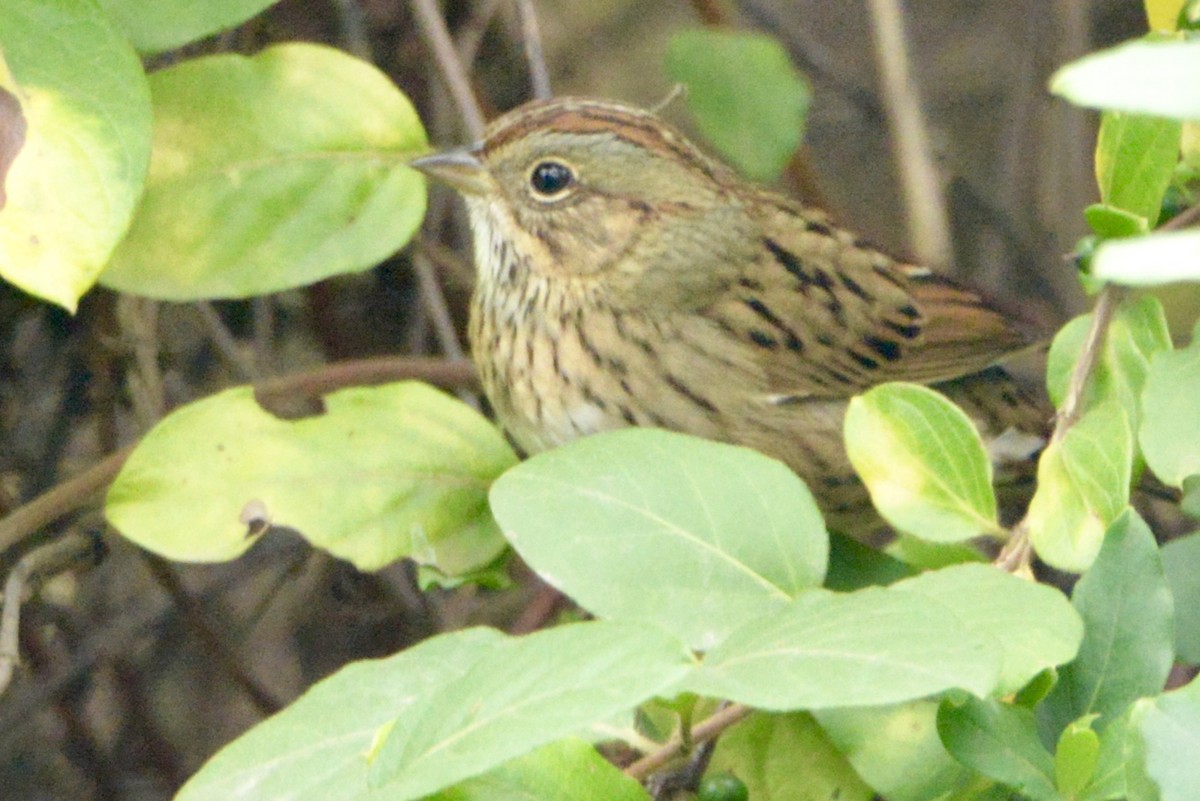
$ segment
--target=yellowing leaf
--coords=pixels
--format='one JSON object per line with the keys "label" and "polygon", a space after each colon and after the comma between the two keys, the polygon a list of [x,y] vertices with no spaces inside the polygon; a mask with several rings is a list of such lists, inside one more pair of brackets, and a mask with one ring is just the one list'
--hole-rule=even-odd
{"label": "yellowing leaf", "polygon": [[850,401],[845,423],[845,443],[850,460],[867,487],[880,514],[897,529],[921,538],[939,542],[953,542],[999,531],[994,493],[992,487],[992,466],[976,429],[963,411],[934,390],[912,384],[890,383],[874,388]]}

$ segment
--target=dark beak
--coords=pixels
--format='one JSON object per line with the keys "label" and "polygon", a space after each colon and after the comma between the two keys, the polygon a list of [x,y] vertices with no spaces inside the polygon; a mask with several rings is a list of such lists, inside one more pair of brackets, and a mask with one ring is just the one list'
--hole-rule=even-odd
{"label": "dark beak", "polygon": [[492,189],[492,183],[485,167],[478,157],[476,148],[452,150],[421,157],[409,162],[409,166],[436,180],[445,183],[463,194],[474,195],[488,194]]}

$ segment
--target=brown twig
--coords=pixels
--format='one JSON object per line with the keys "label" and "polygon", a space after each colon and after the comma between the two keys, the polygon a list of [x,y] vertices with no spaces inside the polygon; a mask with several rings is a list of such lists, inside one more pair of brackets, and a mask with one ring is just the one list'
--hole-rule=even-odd
{"label": "brown twig", "polygon": [[899,0],[869,0],[879,73],[883,86],[883,99],[895,150],[895,156],[901,176],[910,238],[915,255],[921,263],[937,267],[947,267],[953,257],[948,213],[933,157],[927,123],[923,113],[919,91],[910,70],[910,61],[903,24],[903,11]]}
{"label": "brown twig", "polygon": [[91,543],[83,536],[72,536],[42,546],[25,554],[11,570],[5,582],[3,604],[3,610],[0,614],[0,696],[4,693],[10,684],[14,670],[19,661],[19,651],[18,638],[22,598],[27,584],[32,578],[58,570],[92,551]]}
{"label": "brown twig", "polygon": [[225,324],[210,301],[199,301],[194,305],[207,331],[211,340],[222,358],[242,380],[252,381],[258,378],[257,370],[251,357],[241,350],[236,339]]}
{"label": "brown twig", "polygon": [[691,0],[692,8],[705,26],[719,26],[728,24],[728,15],[725,9],[718,0]]}
{"label": "brown twig", "polygon": [[[1130,293],[1126,287],[1108,283],[1100,293],[1086,338],[1073,370],[1050,440],[1051,444],[1061,442],[1082,415],[1082,402],[1091,378],[1102,356],[1108,329],[1121,301]],[[1028,573],[1033,553],[1029,540],[1029,521],[1028,514],[1014,528],[1011,537],[993,564],[1009,572]],[[1191,207],[1159,226],[1158,231],[1178,230],[1200,222],[1200,205]]]}
{"label": "brown twig", "polygon": [[467,72],[454,47],[453,42],[435,0],[412,0],[414,12],[423,33],[434,55],[439,70],[458,108],[470,137],[477,140],[482,138],[485,123],[482,111],[471,87]]}
{"label": "brown twig", "polygon": [[[755,710],[750,707],[739,704],[732,704],[715,713],[691,729],[690,741],[692,745],[707,742],[742,720]],[[682,754],[685,747],[683,739],[678,735],[673,737],[658,750],[636,761],[625,769],[624,773],[632,778],[640,780]]]}
{"label": "brown twig", "polygon": [[514,0],[521,26],[521,35],[530,73],[533,97],[537,99],[548,99],[553,96],[547,67],[544,56],[541,37],[536,15],[532,0]]}
{"label": "brown twig", "polygon": [[398,356],[372,358],[332,363],[309,371],[266,379],[255,384],[256,395],[262,398],[318,397],[334,390],[354,386],[374,385],[402,380],[416,380],[428,382],[444,389],[457,389],[475,386],[477,381],[474,365],[468,359],[454,359]]}
{"label": "brown twig", "polygon": [[[334,390],[351,386],[372,385],[408,379],[425,381],[446,389],[457,389],[476,386],[475,368],[468,359],[453,360],[412,357],[382,357],[336,363],[309,371],[268,379],[256,385],[256,393],[262,398],[317,397]],[[112,482],[132,449],[131,445],[108,456],[83,472],[45,492],[0,520],[0,554],[17,545],[30,535],[60,518],[81,508]]]}
{"label": "brown twig", "polygon": [[106,457],[81,473],[59,484],[18,508],[0,521],[0,554],[22,542],[26,537],[83,506],[111,483],[132,450],[129,446]]}

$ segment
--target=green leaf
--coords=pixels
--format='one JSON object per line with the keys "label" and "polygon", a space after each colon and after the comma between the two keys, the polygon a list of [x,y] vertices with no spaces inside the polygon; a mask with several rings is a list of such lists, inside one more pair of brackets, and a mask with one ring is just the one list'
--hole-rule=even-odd
{"label": "green leaf", "polygon": [[1135,754],[1131,748],[1130,731],[1130,714],[1137,704],[1106,725],[1100,735],[1096,765],[1088,784],[1077,796],[1078,801],[1114,801],[1127,798],[1127,774]]}
{"label": "green leaf", "polygon": [[936,721],[939,703],[931,701],[917,701],[892,706],[819,710],[814,715],[841,753],[845,755],[858,774],[883,797],[891,801],[929,801],[933,799],[960,798],[953,793],[966,788],[973,782],[975,774],[967,770],[946,752],[937,731]]}
{"label": "green leaf", "polygon": [[1154,115],[1184,120],[1200,120],[1200,82],[1188,79],[1200,73],[1200,41],[1167,40],[1163,41],[1140,40],[1123,44],[1088,55],[1059,69],[1051,78],[1049,90],[1078,105]]}
{"label": "green leaf", "polygon": [[837,591],[850,591],[873,585],[888,585],[902,578],[912,575],[914,571],[901,561],[839,533],[831,532],[829,566],[825,582],[825,588]]}
{"label": "green leaf", "polygon": [[785,607],[793,596],[822,583],[829,544],[817,506],[804,484],[783,464],[750,450],[660,430],[630,428],[587,437],[529,459],[500,478],[491,491],[492,510],[513,547],[543,578],[600,617],[653,622],[666,628],[700,650],[713,646],[743,621]]}
{"label": "green leaf", "polygon": [[622,712],[669,688],[692,669],[692,658],[677,640],[658,629],[599,621],[563,626],[500,642],[459,679],[421,697],[396,720],[369,764],[369,782],[373,788],[384,790],[391,801],[419,798],[495,767],[512,758]]}
{"label": "green leaf", "polygon": [[1133,460],[1133,439],[1125,410],[1110,400],[1091,409],[1071,428],[1060,442],[1052,442],[1039,459],[1037,488],[1026,517],[1031,542],[1042,559],[1057,569],[1079,572],[1088,569],[1101,546],[1105,530],[1128,506]]}
{"label": "green leaf", "polygon": [[1061,793],[1069,798],[1076,798],[1092,779],[1098,765],[1100,749],[1100,738],[1090,726],[1096,715],[1088,715],[1068,725],[1059,738],[1054,757],[1056,784]]}
{"label": "green leaf", "polygon": [[746,176],[761,181],[777,179],[799,145],[812,93],[805,78],[795,70],[784,47],[775,38],[759,33],[709,29],[691,29],[673,35],[666,53],[666,69],[672,79],[688,87],[685,101],[703,135]]}
{"label": "green leaf", "polygon": [[1137,513],[1130,509],[1111,526],[1093,566],[1076,584],[1072,601],[1085,623],[1084,639],[1075,661],[1061,669],[1059,682],[1041,707],[1047,734],[1054,736],[1074,720],[1091,713],[1098,713],[1101,727],[1117,717],[1138,697],[1160,693],[1172,663],[1174,648],[1173,604],[1153,535]]}
{"label": "green leaf", "polygon": [[1044,670],[1067,662],[1075,656],[1083,635],[1082,620],[1062,593],[1051,587],[1021,579],[989,565],[967,564],[922,574],[898,582],[891,586],[896,591],[915,593],[943,605],[945,613],[955,617],[977,636],[995,639],[1004,653],[997,694],[1006,695],[1019,689]]}
{"label": "green leaf", "polygon": [[1063,801],[1054,784],[1054,761],[1038,737],[1036,721],[1030,710],[1005,704],[995,700],[967,699],[961,706],[944,701],[938,713],[938,730],[947,749],[959,762],[994,780],[1018,790],[1033,801]]}
{"label": "green leaf", "polygon": [[[1113,206],[1102,204],[1093,204],[1084,209],[1085,218],[1096,235],[1105,239],[1115,239],[1136,236],[1148,233],[1151,226],[1146,217]],[[1094,250],[1087,259],[1089,267],[1094,258]]]}
{"label": "green leaf", "polygon": [[105,515],[125,537],[168,558],[186,561],[217,561],[235,558],[253,544],[246,527],[260,521],[299,529],[310,542],[364,569],[376,569],[407,555],[455,575],[492,561],[504,545],[485,505],[489,483],[516,458],[498,431],[478,413],[456,400],[421,383],[407,382],[383,386],[341,390],[325,397],[325,414],[293,421],[276,418],[257,405],[250,387],[235,388],[177,409],[151,430],[132,453],[108,493]]}
{"label": "green leaf", "polygon": [[1144,748],[1146,774],[1158,786],[1161,801],[1194,801],[1200,791],[1200,682],[1194,680],[1181,689],[1138,702],[1134,717]]}
{"label": "green leaf", "polygon": [[1132,286],[1153,286],[1182,281],[1200,281],[1200,232],[1188,230],[1159,233],[1137,238],[1104,242],[1099,246],[1093,260],[1092,273],[1096,278]]}
{"label": "green leaf", "polygon": [[0,151],[0,276],[29,293],[74,311],[79,298],[92,286],[129,225],[146,176],[150,155],[151,125],[150,99],[144,74],[135,53],[95,5],[77,0],[6,0],[0,6],[0,117],[4,131]]}
{"label": "green leaf", "polygon": [[[1161,303],[1153,296],[1144,296],[1122,304],[1111,321],[1099,361],[1091,377],[1083,399],[1082,409],[1086,410],[1108,399],[1113,399],[1130,414],[1130,424],[1136,432],[1140,418],[1141,396],[1151,358],[1157,353],[1171,348],[1171,337]],[[1087,336],[1093,317],[1089,314],[1074,319],[1061,329],[1052,344],[1047,363],[1047,386],[1051,399],[1057,407],[1061,407],[1075,365]]]}
{"label": "green leaf", "polygon": [[1184,479],[1182,483],[1182,497],[1180,503],[1180,509],[1186,515],[1195,519],[1200,519],[1200,472]]}
{"label": "green leaf", "polygon": [[1000,533],[992,484],[992,467],[980,436],[964,412],[934,390],[913,384],[889,383],[872,389],[850,401],[845,420],[845,445],[851,462],[869,490],[874,505],[889,523],[903,531],[933,542],[956,542],[987,533]]}
{"label": "green leaf", "polygon": [[766,801],[833,799],[840,801],[871,801],[874,793],[859,777],[811,716],[799,713],[771,714],[757,712],[722,734],[710,764],[710,772],[728,771],[746,783],[750,799]]}
{"label": "green leaf", "polygon": [[1181,123],[1176,120],[1111,111],[1103,114],[1095,154],[1095,170],[1102,203],[1145,219],[1151,229],[1157,223],[1163,199],[1180,156]]}
{"label": "green leaf", "polygon": [[246,297],[307,284],[336,274],[367,269],[403,246],[419,226],[425,207],[424,181],[406,162],[426,148],[425,135],[413,107],[384,74],[372,66],[329,48],[306,43],[271,47],[252,57],[226,54],[190,60],[151,75],[155,120],[154,148],[146,196],[129,233],[100,280],[118,291],[171,300]]}
{"label": "green leaf", "polygon": [[1172,486],[1181,487],[1185,479],[1200,472],[1200,324],[1196,325],[1189,347],[1179,350],[1158,352],[1151,360],[1142,396],[1144,414],[1139,434],[1139,440],[1147,463],[1159,479]]}
{"label": "green leaf", "polygon": [[511,760],[488,772],[428,797],[426,801],[649,801],[650,797],[642,785],[605,759],[587,742],[574,738],[568,738],[542,747],[528,754]]}
{"label": "green leaf", "polygon": [[1200,615],[1195,614],[1200,608],[1200,531],[1188,536],[1173,540],[1162,547],[1160,551],[1165,577],[1174,601],[1174,607],[1178,612],[1175,617],[1176,630],[1175,647],[1178,659],[1189,664],[1200,665]]}
{"label": "green leaf", "polygon": [[368,798],[366,756],[379,730],[399,716],[418,712],[424,699],[438,688],[461,681],[473,665],[506,639],[493,629],[475,628],[434,637],[389,658],[352,663],[316,684],[283,711],[262,722],[219,751],[180,790],[174,801],[348,801]]}
{"label": "green leaf", "polygon": [[148,3],[143,0],[98,0],[100,4],[126,36],[141,53],[155,53],[173,49],[240,24],[277,2],[277,0],[206,0],[202,3],[191,0],[157,0]]}
{"label": "green leaf", "polygon": [[912,700],[959,687],[983,696],[995,688],[1001,656],[995,641],[974,634],[939,603],[915,593],[870,587],[847,595],[812,589],[783,609],[746,623],[708,653],[700,669],[685,681],[682,689],[776,711],[813,710],[842,706],[868,706]]}

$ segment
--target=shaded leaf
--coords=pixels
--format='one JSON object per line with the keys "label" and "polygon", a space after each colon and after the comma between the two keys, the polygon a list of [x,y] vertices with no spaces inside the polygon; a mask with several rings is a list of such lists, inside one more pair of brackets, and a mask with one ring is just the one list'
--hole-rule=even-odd
{"label": "shaded leaf", "polygon": [[155,53],[176,48],[240,24],[277,2],[277,0],[206,0],[202,3],[191,0],[157,0],[148,3],[143,0],[99,0],[99,3],[138,50],[144,53]]}
{"label": "shaded leaf", "polygon": [[1060,670],[1059,682],[1040,708],[1046,733],[1055,738],[1070,722],[1090,713],[1098,713],[1101,727],[1117,717],[1139,697],[1160,693],[1172,663],[1174,648],[1173,605],[1153,535],[1136,512],[1129,510],[1111,526],[1093,566],[1075,585],[1072,601],[1085,623],[1084,638],[1076,660]]}
{"label": "shaded leaf", "polygon": [[1181,487],[1188,477],[1200,473],[1200,324],[1198,324],[1188,347],[1180,350],[1158,352],[1151,360],[1142,397],[1144,415],[1139,434],[1139,440],[1147,463],[1159,479],[1172,486]]}
{"label": "shaded leaf", "polygon": [[709,766],[709,773],[728,771],[743,781],[749,790],[749,797],[755,801],[816,801],[820,799],[837,799],[841,801],[871,801],[874,793],[858,776],[811,716],[802,713],[770,714],[758,712],[753,714],[721,735]]}
{"label": "shaded leaf", "polygon": [[966,769],[946,751],[938,734],[936,722],[939,703],[931,701],[917,701],[898,705],[857,709],[852,708],[819,710],[814,715],[842,754],[848,759],[858,774],[883,797],[891,801],[928,801],[932,799],[959,798],[953,794],[976,783],[976,774]]}
{"label": "shaded leaf", "polygon": [[970,698],[960,705],[943,702],[938,714],[938,730],[947,749],[957,760],[987,777],[1013,788],[1035,801],[1064,801],[1054,786],[1055,767],[1053,757],[1048,753],[1038,737],[1036,721],[1030,710],[1005,704],[999,701]]}
{"label": "shaded leaf", "polygon": [[1195,665],[1200,663],[1200,615],[1195,614],[1200,608],[1200,532],[1173,540],[1161,547],[1161,556],[1165,577],[1171,593],[1177,613],[1175,617],[1176,631],[1176,651],[1179,660]]}
{"label": "shaded leaf", "polygon": [[691,29],[674,34],[666,52],[666,69],[672,79],[687,86],[685,101],[703,135],[746,176],[763,182],[777,178],[799,146],[812,93],[807,82],[792,64],[786,50],[777,39],[761,33],[711,29]]}
{"label": "shaded leaf", "polygon": [[535,751],[507,762],[497,768],[428,797],[427,801],[650,801],[650,797],[642,785],[598,754],[592,746],[581,740],[569,738],[539,748]]}
{"label": "shaded leaf", "polygon": [[254,542],[247,536],[248,510],[264,522],[296,528],[313,544],[364,569],[376,569],[407,555],[453,574],[484,565],[494,559],[504,545],[486,507],[486,493],[493,478],[517,459],[498,431],[479,414],[457,400],[416,381],[382,386],[341,390],[325,397],[325,414],[293,421],[277,419],[257,405],[250,387],[235,388],[178,409],[159,422],[141,441],[109,490],[106,506],[107,519],[127,538],[168,558],[186,561],[218,561],[236,558]]}
{"label": "shaded leaf", "polygon": [[785,606],[794,595],[822,583],[829,545],[822,519],[807,488],[785,465],[751,450],[655,429],[629,428],[584,438],[531,458],[502,476],[491,490],[491,507],[511,544],[543,578],[599,617],[656,622],[700,649],[712,647],[743,621]]}

